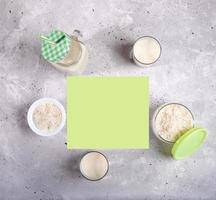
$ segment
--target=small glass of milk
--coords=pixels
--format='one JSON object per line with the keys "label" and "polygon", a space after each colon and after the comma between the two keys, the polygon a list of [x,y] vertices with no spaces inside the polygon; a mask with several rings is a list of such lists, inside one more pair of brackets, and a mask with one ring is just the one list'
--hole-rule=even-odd
{"label": "small glass of milk", "polygon": [[108,171],[109,167],[109,163],[107,159],[102,153],[96,151],[92,151],[87,153],[86,153],[82,158],[80,162],[80,171],[83,176],[87,179],[92,181],[96,181],[101,179],[105,177]]}
{"label": "small glass of milk", "polygon": [[131,52],[131,57],[133,60],[138,66],[145,67],[148,65],[155,63],[159,58],[161,54],[161,46],[158,40],[153,37],[149,36],[143,36],[136,40],[136,41],[133,46],[133,48]]}

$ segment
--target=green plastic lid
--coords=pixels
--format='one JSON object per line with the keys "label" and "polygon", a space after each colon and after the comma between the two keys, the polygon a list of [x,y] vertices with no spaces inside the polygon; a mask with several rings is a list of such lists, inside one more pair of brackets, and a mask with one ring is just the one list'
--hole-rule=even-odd
{"label": "green plastic lid", "polygon": [[205,140],[207,136],[207,132],[205,129],[201,128],[193,128],[189,130],[178,139],[173,146],[172,150],[171,152],[174,159],[178,160],[183,159],[189,156],[199,148]]}
{"label": "green plastic lid", "polygon": [[46,36],[41,36],[42,40],[42,44],[41,49],[42,54],[45,59],[51,62],[56,62],[60,61],[65,58],[65,57],[68,53],[70,49],[71,39],[68,35],[63,32],[57,30],[50,33]]}

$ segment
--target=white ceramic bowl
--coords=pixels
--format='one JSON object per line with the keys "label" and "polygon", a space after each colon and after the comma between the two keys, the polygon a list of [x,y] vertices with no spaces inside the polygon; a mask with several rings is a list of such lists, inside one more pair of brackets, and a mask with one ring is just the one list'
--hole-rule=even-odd
{"label": "white ceramic bowl", "polygon": [[[52,98],[41,98],[33,103],[30,107],[28,111],[27,118],[28,123],[32,131],[37,134],[41,136],[51,136],[55,135],[61,131],[65,124],[66,118],[66,113],[64,108],[62,104],[58,101]],[[51,132],[49,132],[43,131],[37,128],[34,123],[33,118],[33,114],[37,106],[38,106],[45,103],[52,103],[56,105],[61,111],[62,115],[62,119],[61,123],[58,128]]]}

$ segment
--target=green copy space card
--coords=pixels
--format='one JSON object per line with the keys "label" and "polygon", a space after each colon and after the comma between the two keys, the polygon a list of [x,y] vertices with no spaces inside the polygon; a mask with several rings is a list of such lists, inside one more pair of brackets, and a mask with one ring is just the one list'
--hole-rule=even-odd
{"label": "green copy space card", "polygon": [[148,77],[86,77],[67,77],[67,127],[68,141],[67,145],[68,149],[94,149],[98,148],[103,149],[120,149],[127,148],[125,149],[149,148],[149,94]]}

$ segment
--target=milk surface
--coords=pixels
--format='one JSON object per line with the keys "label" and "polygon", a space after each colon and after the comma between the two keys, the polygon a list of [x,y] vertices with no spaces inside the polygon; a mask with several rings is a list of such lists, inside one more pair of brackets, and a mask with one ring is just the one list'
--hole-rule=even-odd
{"label": "milk surface", "polygon": [[139,62],[143,64],[150,64],[154,62],[160,57],[161,49],[159,42],[155,39],[151,37],[143,37],[136,41],[136,42],[134,45],[133,50],[134,58]]}
{"label": "milk surface", "polygon": [[106,173],[108,169],[108,163],[106,159],[101,153],[95,152],[91,152],[87,154],[86,154],[82,159],[80,163],[80,170],[83,175],[87,178],[91,180],[97,180],[102,178]]}

